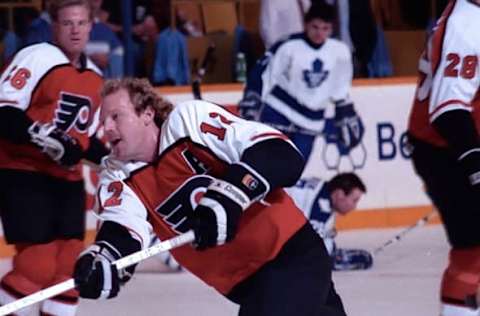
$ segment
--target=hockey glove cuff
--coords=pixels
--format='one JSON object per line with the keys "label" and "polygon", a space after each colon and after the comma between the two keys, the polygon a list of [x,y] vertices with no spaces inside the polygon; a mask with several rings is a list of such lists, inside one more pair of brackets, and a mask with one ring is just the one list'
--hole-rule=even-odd
{"label": "hockey glove cuff", "polygon": [[269,184],[252,169],[245,164],[240,163],[231,165],[226,175],[227,181],[217,179],[211,184],[195,209],[192,216],[192,227],[195,233],[195,242],[197,249],[201,250],[218,245],[222,245],[226,242],[230,241],[235,237],[242,212],[250,206],[255,201],[259,200],[268,192]]}

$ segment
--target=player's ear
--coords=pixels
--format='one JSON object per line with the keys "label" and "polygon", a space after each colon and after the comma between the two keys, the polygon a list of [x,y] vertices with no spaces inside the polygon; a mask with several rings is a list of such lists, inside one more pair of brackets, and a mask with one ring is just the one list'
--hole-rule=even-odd
{"label": "player's ear", "polygon": [[145,125],[148,125],[154,122],[155,115],[155,111],[154,110],[151,106],[147,106],[147,108],[143,111],[142,116]]}

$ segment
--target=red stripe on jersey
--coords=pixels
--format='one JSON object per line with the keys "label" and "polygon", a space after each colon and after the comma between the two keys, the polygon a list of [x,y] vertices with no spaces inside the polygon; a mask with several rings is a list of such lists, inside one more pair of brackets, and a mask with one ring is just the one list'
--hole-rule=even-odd
{"label": "red stripe on jersey", "polygon": [[441,21],[437,27],[438,27],[433,36],[432,41],[431,52],[431,56],[425,55],[430,58],[432,69],[432,74],[434,77],[437,70],[441,60],[441,54],[443,50],[444,39],[448,20],[452,13],[454,8],[457,1],[451,1],[446,8],[443,13],[439,21]]}
{"label": "red stripe on jersey", "polygon": [[0,99],[0,104],[8,104],[6,105],[14,104],[18,104],[18,102],[14,100],[12,100]]}
{"label": "red stripe on jersey", "polygon": [[459,104],[467,108],[471,109],[472,107],[472,105],[468,103],[461,100],[453,99],[455,100],[450,100],[445,102],[441,104],[430,114],[430,118],[434,116],[442,109],[449,105],[454,104]]}
{"label": "red stripe on jersey", "polygon": [[274,136],[278,138],[285,139],[283,140],[288,140],[289,138],[285,135],[279,132],[275,133],[276,132],[268,132],[270,133],[265,133],[254,136],[249,140],[254,141],[260,138],[264,138]]}

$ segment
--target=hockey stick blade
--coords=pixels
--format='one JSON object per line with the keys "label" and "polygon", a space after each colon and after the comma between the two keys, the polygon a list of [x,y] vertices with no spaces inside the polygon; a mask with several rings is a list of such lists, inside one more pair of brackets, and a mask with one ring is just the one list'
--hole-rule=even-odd
{"label": "hockey stick blade", "polygon": [[437,215],[437,211],[435,210],[426,215],[420,219],[414,224],[408,227],[401,231],[396,235],[378,247],[373,250],[373,255],[375,256],[380,253],[387,247],[390,245],[399,241],[407,234],[414,229],[422,226],[429,222],[433,217]]}
{"label": "hockey stick blade", "polygon": [[[194,231],[189,231],[183,234],[182,234],[143,250],[141,250],[113,262],[117,269],[121,269],[140,262],[161,252],[167,251],[185,245],[194,241]],[[18,310],[47,299],[74,288],[75,286],[74,279],[70,277],[70,279],[39,291],[30,295],[7,304],[0,307],[0,315],[8,315]]]}
{"label": "hockey stick blade", "polygon": [[199,69],[198,70],[195,78],[192,83],[192,92],[195,99],[200,100],[202,99],[200,86],[204,76],[206,72],[207,67],[213,57],[213,53],[215,49],[215,46],[212,42],[208,47],[206,52]]}

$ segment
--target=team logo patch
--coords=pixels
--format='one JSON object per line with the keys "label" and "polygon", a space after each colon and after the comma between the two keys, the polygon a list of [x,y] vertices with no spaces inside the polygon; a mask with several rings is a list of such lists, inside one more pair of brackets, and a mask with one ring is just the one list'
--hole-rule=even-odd
{"label": "team logo patch", "polygon": [[308,69],[303,71],[303,78],[309,88],[315,88],[319,87],[322,83],[324,81],[325,81],[329,74],[329,70],[323,70],[324,66],[323,62],[319,59],[318,58],[313,61],[312,65],[312,69]]}
{"label": "team logo patch", "polygon": [[58,102],[58,107],[55,113],[55,118],[54,122],[57,127],[65,131],[69,131],[73,126],[78,132],[82,133],[86,131],[88,126],[88,122],[90,117],[91,106],[91,102],[90,98],[83,96],[79,95],[75,95],[68,93],[62,92],[60,98]]}
{"label": "team logo patch", "polygon": [[256,189],[257,188],[259,184],[257,180],[251,175],[250,174],[246,174],[242,179],[242,181],[241,181],[243,185],[252,191]]}

